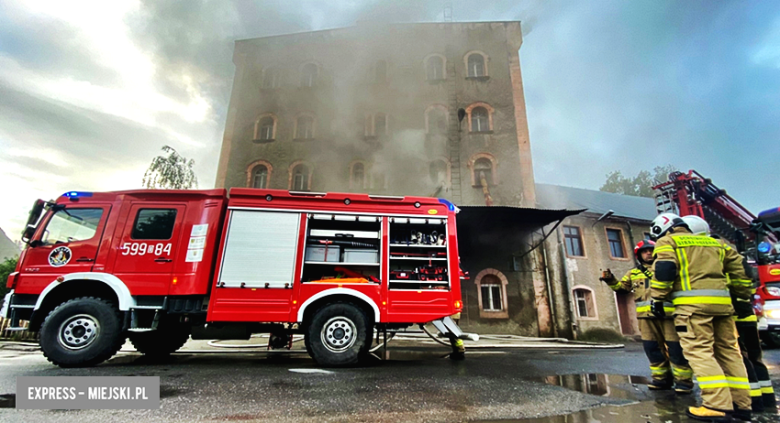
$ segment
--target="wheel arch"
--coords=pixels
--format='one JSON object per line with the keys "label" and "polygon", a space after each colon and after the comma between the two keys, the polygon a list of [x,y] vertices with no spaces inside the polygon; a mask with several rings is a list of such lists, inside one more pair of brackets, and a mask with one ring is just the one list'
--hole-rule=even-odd
{"label": "wheel arch", "polygon": [[128,288],[120,279],[113,275],[102,273],[82,272],[84,273],[72,273],[64,276],[62,281],[53,281],[44,289],[37,299],[30,323],[30,330],[37,331],[50,311],[62,303],[75,298],[87,296],[104,299],[114,304],[122,312],[126,312],[136,304]]}
{"label": "wheel arch", "polygon": [[380,314],[379,309],[375,302],[364,293],[352,289],[342,288],[333,288],[321,292],[311,297],[304,302],[298,310],[297,317],[297,321],[303,323],[308,322],[310,317],[324,305],[337,302],[346,302],[351,303],[363,309],[367,316],[369,321],[373,323],[380,323]]}

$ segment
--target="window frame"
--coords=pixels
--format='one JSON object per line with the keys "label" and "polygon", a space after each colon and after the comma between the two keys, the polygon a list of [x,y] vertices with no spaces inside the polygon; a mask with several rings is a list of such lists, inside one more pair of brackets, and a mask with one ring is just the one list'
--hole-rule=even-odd
{"label": "window frame", "polygon": [[[252,168],[251,183],[251,188],[262,189],[267,189],[269,180],[268,181],[269,173],[268,167],[262,164],[257,164]],[[262,176],[264,180],[262,186],[257,186],[257,181],[259,168],[266,170]]]}
{"label": "window frame", "polygon": [[[577,225],[567,225],[563,224],[561,228],[564,240],[564,248],[566,252],[567,257],[572,258],[587,258],[586,252],[584,246],[584,239],[582,227]],[[575,255],[570,253],[568,248],[567,239],[571,237],[566,234],[565,228],[576,228],[578,233],[577,237],[582,255]]]}
{"label": "window frame", "polygon": [[[434,158],[428,163],[429,179],[432,175],[433,165],[438,162],[442,162],[444,164],[445,180],[444,182],[448,185],[452,184],[451,183],[451,165],[448,159],[441,157],[437,157],[439,158]],[[431,182],[435,184],[440,181],[434,181],[431,177]]]}
{"label": "window frame", "polygon": [[[259,116],[256,120],[254,126],[254,132],[253,141],[258,142],[270,142],[275,141],[278,123],[276,116],[270,113],[266,113]],[[260,138],[261,131],[264,127],[262,122],[267,119],[271,120],[270,134],[270,138]]]}
{"label": "window frame", "polygon": [[[91,205],[87,207],[75,207],[71,208],[67,207],[63,209],[57,210],[53,213],[48,218],[40,233],[39,241],[41,246],[54,247],[61,245],[68,245],[72,243],[82,242],[86,242],[94,239],[101,227],[106,213],[106,209],[97,205],[93,206]],[[49,237],[47,233],[51,234],[49,228],[58,213],[62,212],[66,215],[72,211],[76,211],[77,210],[100,210],[100,216],[95,227],[95,230],[89,238],[81,239],[77,239],[55,242],[49,242]],[[68,221],[68,219],[62,219]]]}
{"label": "window frame", "polygon": [[[474,279],[477,290],[477,298],[480,318],[487,319],[509,319],[508,306],[507,289],[508,281],[507,277],[499,270],[491,268],[487,268],[478,273]],[[502,310],[484,310],[483,305],[482,286],[494,287],[493,286],[499,287],[500,299]]]}
{"label": "window frame", "polygon": [[[308,113],[304,113],[298,115],[295,120],[294,137],[295,140],[304,141],[312,140],[316,138],[316,120],[313,114]],[[304,137],[300,135],[301,127],[301,119],[305,119],[309,121],[309,126],[308,128],[310,133],[308,137]]]}
{"label": "window frame", "polygon": [[[630,256],[628,255],[628,251],[626,247],[624,232],[621,228],[610,226],[604,226],[605,233],[605,237],[607,242],[607,246],[609,250],[610,258],[617,260],[629,260]],[[623,257],[613,255],[612,246],[612,241],[609,237],[610,231],[617,231],[619,235],[619,239],[618,240],[623,253]]]}
{"label": "window frame", "polygon": [[[302,88],[312,88],[317,87],[320,75],[320,67],[316,63],[312,62],[308,62],[301,65],[300,70],[300,77],[299,86]],[[307,68],[311,68],[312,66],[314,70],[313,77],[309,77],[305,83],[303,78],[306,78],[308,74],[306,72]]]}
{"label": "window frame", "polygon": [[[425,77],[426,81],[433,83],[444,81],[447,77],[446,72],[446,57],[440,54],[436,53],[432,53],[427,56],[424,61],[424,67]],[[437,78],[431,78],[428,71],[432,59],[438,59],[438,61],[441,65],[441,77]]]}
{"label": "window frame", "polygon": [[263,166],[267,169],[266,183],[266,187],[259,189],[268,189],[270,186],[271,176],[273,173],[273,167],[270,162],[263,160],[256,160],[248,165],[246,169],[247,178],[246,181],[246,187],[250,188],[254,188],[254,169],[258,166]]}
{"label": "window frame", "polygon": [[[490,75],[489,70],[488,61],[489,63],[489,56],[483,52],[477,50],[473,50],[468,52],[464,55],[464,63],[466,70],[466,79],[481,80],[488,79]],[[471,68],[469,59],[475,55],[479,55],[482,59],[482,75],[471,75]]]}
{"label": "window frame", "polygon": [[[281,84],[280,82],[281,78],[281,74],[278,68],[274,67],[268,67],[263,70],[263,73],[261,83],[261,89],[266,90],[271,90],[280,88]],[[270,86],[266,85],[267,80],[270,76]]]}
{"label": "window frame", "polygon": [[[361,160],[358,160],[351,163],[349,171],[350,172],[349,187],[351,189],[358,189],[363,190],[367,189],[367,177],[369,170],[367,165],[365,161]],[[355,170],[358,165],[362,168],[362,180],[358,181],[355,177]]]}
{"label": "window frame", "polygon": [[[599,320],[598,313],[598,308],[595,293],[592,287],[582,285],[577,285],[572,288],[572,298],[573,298],[578,320]],[[584,292],[586,295],[584,299],[585,301],[585,307],[588,314],[587,316],[582,316],[580,312],[579,299],[577,296],[578,292]]]}
{"label": "window frame", "polygon": [[[475,133],[483,133],[493,131],[490,122],[490,113],[487,108],[482,106],[478,106],[473,108],[471,112],[470,127],[470,132]],[[479,118],[475,119],[475,116],[482,116],[482,114],[477,115],[475,112],[479,109],[480,110],[484,110],[484,117]],[[483,129],[481,122],[484,120],[485,129]],[[480,126],[475,131],[474,125]]]}
{"label": "window frame", "polygon": [[[308,162],[301,161],[297,161],[292,163],[288,169],[288,190],[293,191],[311,191],[311,188],[314,170],[313,166]],[[303,189],[295,189],[295,177],[296,176],[295,172],[297,168],[301,166],[308,170],[307,174],[308,178]]]}

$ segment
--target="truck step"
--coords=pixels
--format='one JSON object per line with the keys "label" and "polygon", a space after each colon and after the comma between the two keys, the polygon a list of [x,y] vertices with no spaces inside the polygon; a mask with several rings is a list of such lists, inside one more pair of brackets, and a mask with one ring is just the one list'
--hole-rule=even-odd
{"label": "truck step", "polygon": [[151,328],[129,328],[128,331],[131,332],[150,332],[155,330],[157,329]]}

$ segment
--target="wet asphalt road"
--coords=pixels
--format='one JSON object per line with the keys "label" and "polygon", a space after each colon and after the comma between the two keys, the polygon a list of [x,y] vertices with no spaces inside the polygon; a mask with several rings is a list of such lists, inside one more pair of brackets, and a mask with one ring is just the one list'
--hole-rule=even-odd
{"label": "wet asphalt road", "polygon": [[[162,401],[159,410],[19,410],[0,407],[0,421],[5,422],[202,422],[222,421],[325,422],[394,422],[518,421],[558,423],[601,422],[689,422],[680,412],[688,405],[694,405],[695,397],[676,397],[670,392],[648,392],[641,377],[631,379],[629,375],[650,377],[640,343],[630,343],[625,349],[605,350],[565,350],[561,351],[514,349],[471,350],[466,361],[455,362],[444,357],[447,349],[436,347],[391,347],[389,360],[365,367],[306,373],[300,371],[316,371],[317,367],[305,354],[277,355],[237,353],[197,354],[177,354],[165,362],[151,363],[138,354],[121,354],[98,367],[82,369],[62,369],[52,366],[37,352],[0,351],[0,394],[14,394],[16,376],[160,376]],[[780,350],[764,352],[774,380],[780,379]],[[764,414],[754,421],[780,421],[780,416]]]}

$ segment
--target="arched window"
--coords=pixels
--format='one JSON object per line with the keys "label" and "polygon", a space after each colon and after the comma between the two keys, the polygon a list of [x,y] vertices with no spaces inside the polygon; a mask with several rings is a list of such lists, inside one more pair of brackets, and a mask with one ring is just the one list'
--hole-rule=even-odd
{"label": "arched window", "polygon": [[446,110],[442,107],[434,107],[429,108],[426,112],[427,124],[427,129],[429,134],[437,134],[442,135],[446,134],[447,128],[447,117]]}
{"label": "arched window", "polygon": [[580,286],[575,288],[573,291],[574,295],[575,307],[579,318],[596,318],[597,316],[594,297],[591,289],[589,288]]}
{"label": "arched window", "polygon": [[255,139],[260,140],[273,140],[275,135],[275,119],[271,116],[264,116],[257,121],[255,127]]}
{"label": "arched window", "polygon": [[494,185],[493,174],[493,169],[492,162],[487,158],[482,157],[476,160],[473,167],[475,185],[481,186],[482,177],[484,177],[488,185]]}
{"label": "arched window", "polygon": [[385,60],[381,60],[376,63],[375,70],[375,83],[385,83],[387,80],[387,64]]}
{"label": "arched window", "polygon": [[301,74],[301,87],[312,87],[316,85],[318,74],[318,69],[316,64],[312,63],[308,63],[302,67]]}
{"label": "arched window", "polygon": [[480,318],[508,318],[508,302],[506,296],[506,287],[509,281],[504,274],[498,270],[494,269],[485,269],[478,273],[474,280],[478,290],[478,295],[480,314]]}
{"label": "arched window", "polygon": [[426,79],[430,81],[435,81],[444,79],[444,61],[442,57],[438,56],[432,56],[428,58],[426,65]]}
{"label": "arched window", "polygon": [[377,113],[374,117],[374,135],[378,137],[387,134],[387,116],[383,113]]}
{"label": "arched window", "polygon": [[297,164],[293,169],[291,173],[291,185],[290,190],[297,191],[306,191],[310,190],[311,182],[311,171],[309,167],[304,164]]}
{"label": "arched window", "polygon": [[279,87],[280,72],[275,68],[267,68],[264,72],[263,77],[262,88],[267,89],[272,89]]}
{"label": "arched window", "polygon": [[487,109],[483,107],[476,107],[471,110],[471,132],[485,132],[490,130],[489,114]]}
{"label": "arched window", "polygon": [[252,181],[251,188],[260,188],[265,189],[268,185],[268,168],[264,165],[256,165],[252,171]]}
{"label": "arched window", "polygon": [[314,138],[314,117],[305,115],[299,117],[296,121],[295,139],[310,139]]}
{"label": "arched window", "polygon": [[486,76],[485,65],[485,60],[483,55],[478,53],[473,53],[468,56],[467,63],[467,73],[468,77],[479,77]]}
{"label": "arched window", "polygon": [[439,159],[431,162],[429,168],[429,173],[431,181],[434,185],[438,186],[443,185],[448,183],[448,168],[447,163],[443,160]]}
{"label": "arched window", "polygon": [[362,162],[357,162],[352,165],[350,181],[350,187],[356,189],[363,189],[365,186],[365,166]]}

